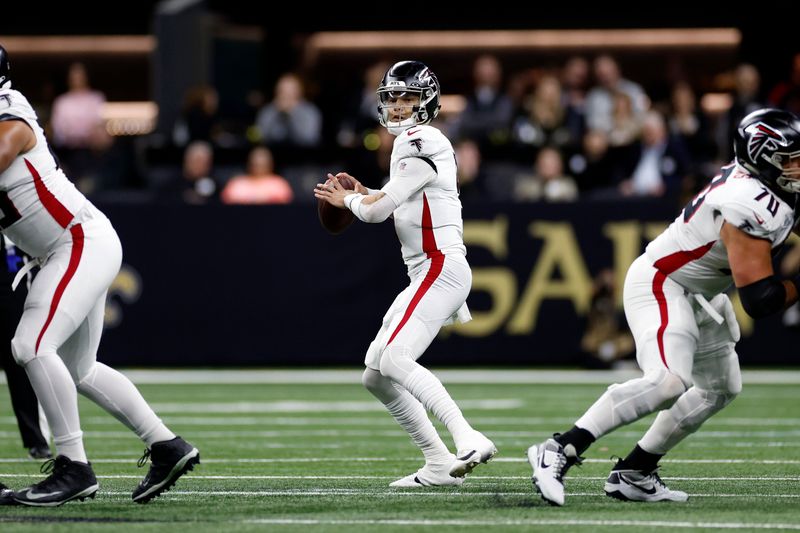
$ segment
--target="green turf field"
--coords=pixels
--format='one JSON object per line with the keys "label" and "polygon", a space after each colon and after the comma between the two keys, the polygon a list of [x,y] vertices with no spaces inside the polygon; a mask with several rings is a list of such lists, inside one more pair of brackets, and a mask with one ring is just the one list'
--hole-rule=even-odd
{"label": "green turf field", "polygon": [[[602,376],[597,383],[515,383],[513,371],[509,383],[464,383],[494,376],[480,371],[445,383],[473,425],[495,441],[500,452],[490,464],[479,467],[462,487],[424,490],[389,489],[388,482],[417,470],[423,462],[415,447],[383,409],[354,379],[352,383],[288,383],[280,374],[270,383],[238,383],[235,377],[205,373],[207,383],[157,383],[153,381],[187,381],[179,374],[155,375],[139,388],[173,430],[200,448],[202,464],[163,496],[144,506],[133,504],[129,494],[146,470],[135,467],[144,447],[124,426],[82,398],[81,411],[87,450],[101,485],[97,498],[52,509],[0,507],[0,531],[175,531],[193,533],[204,531],[435,531],[481,530],[623,531],[800,529],[800,382],[776,384],[747,382],[741,397],[673,451],[662,464],[662,477],[669,486],[691,493],[689,503],[631,504],[604,497],[602,488],[614,455],[624,455],[644,431],[646,420],[619,430],[590,448],[584,465],[569,472],[566,507],[549,507],[534,494],[524,453],[529,445],[567,427],[605,389]],[[16,489],[41,479],[39,464],[24,457],[4,384],[0,388],[0,480]],[[360,372],[343,372],[336,380],[346,382]],[[324,373],[311,374],[308,380],[327,381]]]}

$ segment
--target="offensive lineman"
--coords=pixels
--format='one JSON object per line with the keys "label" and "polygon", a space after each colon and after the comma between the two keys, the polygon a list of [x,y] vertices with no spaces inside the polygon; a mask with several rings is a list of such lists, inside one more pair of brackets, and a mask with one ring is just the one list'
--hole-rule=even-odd
{"label": "offensive lineman", "polygon": [[776,313],[797,301],[800,276],[790,280],[778,280],[772,270],[772,251],[782,245],[798,222],[798,194],[800,190],[800,119],[788,111],[763,108],[743,118],[734,138],[735,160],[721,171],[629,268],[624,287],[624,309],[637,346],[637,361],[643,372],[643,377],[611,386],[568,431],[529,448],[528,458],[533,470],[533,483],[545,501],[555,505],[564,505],[564,475],[594,440],[660,409],[657,418],[633,450],[612,469],[604,488],[607,496],[630,501],[686,501],[687,493],[668,489],[657,474],[659,460],[684,438],[698,429],[705,421],[732,401],[741,390],[741,377],[735,345],[741,334],[729,299],[724,292],[734,281],[746,312],[756,319]]}
{"label": "offensive lineman", "polygon": [[[26,372],[51,426],[58,455],[46,470],[48,478],[12,495],[16,503],[34,506],[57,506],[72,500],[93,497],[99,486],[85,453],[80,426],[77,398],[78,391],[99,405],[137,434],[148,446],[140,465],[150,456],[152,462],[149,472],[132,494],[134,502],[145,503],[167,489],[200,459],[197,449],[172,433],[161,421],[127,377],[95,360],[102,330],[106,291],[120,268],[122,252],[118,237],[109,220],[77,190],[62,172],[50,151],[34,111],[24,96],[10,87],[8,54],[0,47],[0,230],[36,260],[27,265],[40,264],[40,270],[31,285],[12,344],[13,356]],[[29,270],[23,267],[17,275],[17,281]]]}
{"label": "offensive lineman", "polygon": [[[380,190],[368,189],[346,173],[328,176],[328,182],[316,185],[315,196],[337,207],[349,209],[360,220],[370,223],[382,222],[392,215],[411,283],[396,298],[383,319],[382,326],[367,352],[362,382],[408,433],[425,456],[426,464],[416,472],[390,483],[394,487],[417,487],[461,484],[465,475],[479,464],[488,462],[496,452],[495,444],[468,424],[460,410],[439,380],[428,370],[416,362],[445,324],[471,320],[465,300],[470,290],[472,274],[465,257],[466,251],[462,238],[463,226],[456,174],[456,161],[451,143],[439,130],[429,125],[439,112],[440,89],[438,79],[425,64],[415,61],[401,61],[388,68],[378,88],[380,122],[396,137],[393,147],[389,182]],[[452,434],[457,450],[455,457],[446,447],[427,416],[426,409],[432,412]],[[336,178],[344,176],[354,179],[356,192],[345,190]]]}

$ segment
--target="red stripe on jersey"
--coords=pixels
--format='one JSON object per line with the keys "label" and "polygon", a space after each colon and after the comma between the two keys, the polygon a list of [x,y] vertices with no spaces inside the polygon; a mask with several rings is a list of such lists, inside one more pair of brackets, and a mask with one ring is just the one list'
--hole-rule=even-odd
{"label": "red stripe on jersey", "polygon": [[66,228],[75,216],[53,195],[53,194],[46,186],[35,167],[26,159],[23,159],[32,176],[37,194],[40,200],[48,212],[56,221],[61,227]]}
{"label": "red stripe on jersey", "polygon": [[676,271],[691,261],[699,259],[709,251],[716,241],[712,241],[695,249],[686,251],[682,250],[661,258],[654,263],[655,268],[668,275]]}
{"label": "red stripe on jersey", "polygon": [[38,349],[41,341],[53,318],[65,290],[67,286],[73,277],[79,265],[84,245],[84,233],[81,225],[78,224],[70,228],[73,243],[69,262],[66,271],[57,286],[52,299],[48,315],[44,325],[37,339],[35,350],[35,354],[38,354]]}
{"label": "red stripe on jersey", "polygon": [[421,227],[422,231],[422,244],[423,252],[427,253],[430,258],[434,252],[439,252],[434,234],[431,214],[429,204],[425,194],[423,191],[423,206]]}
{"label": "red stripe on jersey", "polygon": [[669,321],[669,316],[667,302],[663,290],[663,285],[668,275],[676,271],[688,263],[692,261],[700,258],[708,252],[716,241],[711,241],[705,245],[689,251],[679,251],[664,257],[655,262],[654,266],[657,270],[652,283],[652,290],[658,304],[661,322],[657,334],[657,341],[660,355],[665,367],[669,368],[666,360],[666,356],[664,348],[664,334]]}
{"label": "red stripe on jersey", "polygon": [[389,345],[404,326],[410,318],[419,302],[439,276],[443,268],[445,256],[441,253],[437,253],[431,257],[431,265],[424,279],[412,298],[400,322],[392,334],[386,346]]}

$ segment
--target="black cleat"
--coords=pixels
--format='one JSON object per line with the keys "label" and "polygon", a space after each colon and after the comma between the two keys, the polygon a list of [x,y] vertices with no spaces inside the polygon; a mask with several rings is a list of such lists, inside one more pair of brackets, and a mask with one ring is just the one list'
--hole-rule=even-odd
{"label": "black cleat", "polygon": [[40,471],[50,475],[44,480],[18,492],[14,493],[13,497],[16,502],[25,505],[54,507],[76,499],[82,501],[88,497],[93,498],[99,487],[97,480],[90,464],[73,461],[63,455],[59,455],[54,459],[44,463]]}
{"label": "black cleat", "polygon": [[180,437],[175,437],[174,439],[153,444],[144,454],[138,463],[139,468],[144,466],[150,457],[151,463],[150,470],[132,494],[133,501],[137,503],[146,503],[172,487],[179,478],[200,462],[199,451]]}
{"label": "black cleat", "polygon": [[44,460],[51,459],[52,455],[51,451],[49,447],[45,445],[37,445],[29,448],[29,455],[31,459],[38,460]]}
{"label": "black cleat", "polygon": [[16,502],[13,497],[14,496],[14,492],[3,484],[0,482],[0,506],[9,505],[16,505]]}

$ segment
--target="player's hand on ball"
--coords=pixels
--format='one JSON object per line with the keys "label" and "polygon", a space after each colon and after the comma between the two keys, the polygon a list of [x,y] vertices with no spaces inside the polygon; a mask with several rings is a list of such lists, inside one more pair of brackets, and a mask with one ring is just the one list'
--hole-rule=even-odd
{"label": "player's hand on ball", "polygon": [[352,178],[346,175],[339,178],[328,172],[328,179],[323,183],[318,183],[314,190],[314,195],[319,200],[324,200],[333,206],[344,210],[344,197],[349,194],[353,194],[355,187],[354,183],[351,183]]}
{"label": "player's hand on ball", "polygon": [[344,207],[344,196],[355,192],[358,181],[345,173],[341,173],[335,176],[329,173],[328,178],[324,184],[317,184],[314,192],[318,202],[318,214],[321,224],[329,233],[337,235],[344,231],[355,219],[354,215]]}
{"label": "player's hand on ball", "polygon": [[354,177],[345,172],[340,172],[336,174],[336,177],[344,187],[346,189],[354,189],[358,193],[366,195],[370,193],[366,187],[365,187]]}

